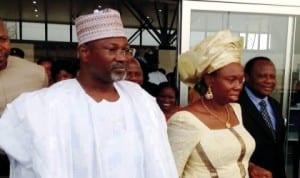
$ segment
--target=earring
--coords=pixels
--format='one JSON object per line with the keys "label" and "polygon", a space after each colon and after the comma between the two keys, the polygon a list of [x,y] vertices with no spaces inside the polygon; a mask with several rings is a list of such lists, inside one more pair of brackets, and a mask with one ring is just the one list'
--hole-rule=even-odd
{"label": "earring", "polygon": [[210,85],[207,89],[207,92],[205,93],[205,97],[208,101],[209,100],[213,99],[213,94],[211,90],[211,89]]}

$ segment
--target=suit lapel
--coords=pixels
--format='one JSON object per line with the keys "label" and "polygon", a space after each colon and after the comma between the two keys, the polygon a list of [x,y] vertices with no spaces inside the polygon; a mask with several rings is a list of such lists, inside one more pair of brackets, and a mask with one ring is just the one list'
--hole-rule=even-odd
{"label": "suit lapel", "polygon": [[246,108],[242,111],[246,113],[244,114],[249,116],[247,117],[253,120],[253,121],[257,123],[257,126],[263,128],[263,129],[268,136],[274,140],[272,132],[262,117],[259,111],[248,96],[246,92],[244,91],[243,91],[240,96],[240,99],[243,104],[244,104],[244,108]]}

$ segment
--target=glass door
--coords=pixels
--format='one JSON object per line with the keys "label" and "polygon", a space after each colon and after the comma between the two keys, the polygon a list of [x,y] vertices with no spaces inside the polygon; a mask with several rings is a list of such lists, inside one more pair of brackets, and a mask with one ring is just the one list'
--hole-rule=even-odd
{"label": "glass door", "polygon": [[257,14],[253,14],[230,12],[213,12],[196,10],[192,10],[191,15],[191,23],[189,47],[192,47],[208,36],[218,31],[226,29],[230,29],[233,34],[244,37],[244,46],[245,46],[242,57],[242,64],[244,64],[250,59],[257,56],[267,56],[273,61],[276,67],[277,79],[277,84],[276,91],[272,94],[281,104],[283,101],[284,94],[287,95],[284,90],[285,70],[290,64],[290,57],[286,57],[288,48],[287,45],[289,33],[289,23],[293,24],[294,19],[288,16]]}
{"label": "glass door", "polygon": [[298,15],[296,19],[298,23],[297,29],[296,27],[295,32],[295,40],[294,55],[294,59],[291,66],[290,95],[290,102],[289,102],[287,115],[288,115],[288,136],[287,159],[287,163],[289,171],[293,178],[299,178],[300,174],[299,175],[300,149],[300,30],[299,26],[300,20]]}
{"label": "glass door", "polygon": [[[185,52],[201,41],[209,35],[221,30],[229,29],[234,34],[244,37],[244,49],[242,59],[242,64],[244,64],[253,57],[258,56],[265,56],[270,58],[275,64],[277,76],[277,86],[272,96],[283,105],[283,114],[286,119],[287,126],[289,127],[288,137],[289,137],[286,149],[287,161],[287,170],[289,178],[293,178],[293,171],[297,172],[296,166],[300,166],[294,164],[300,159],[295,157],[295,152],[298,152],[300,149],[295,146],[298,140],[300,110],[300,55],[298,60],[294,60],[294,49],[296,22],[296,16],[300,11],[300,2],[295,4],[285,1],[287,5],[283,6],[283,1],[274,1],[274,4],[259,4],[263,2],[253,1],[246,3],[238,3],[238,0],[230,3],[227,1],[222,2],[206,1],[182,1],[181,19],[181,29],[179,53]],[[188,101],[188,87],[180,82],[180,101],[181,105],[186,105]],[[299,94],[295,91],[299,89]],[[297,102],[295,98],[299,99]]]}

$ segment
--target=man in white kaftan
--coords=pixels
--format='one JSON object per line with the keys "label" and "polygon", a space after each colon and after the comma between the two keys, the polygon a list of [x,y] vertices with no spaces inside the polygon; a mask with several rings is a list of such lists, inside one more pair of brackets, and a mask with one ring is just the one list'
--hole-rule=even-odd
{"label": "man in white kaftan", "polygon": [[61,81],[47,88],[34,92],[23,94],[7,106],[0,120],[0,148],[6,152],[10,160],[10,178],[178,178],[176,167],[168,140],[165,119],[154,98],[135,83],[127,81],[120,81],[126,77],[127,62],[131,55],[128,42],[124,34],[122,23],[118,12],[111,9],[105,9],[95,13],[79,17],[75,22],[79,43],[78,51],[80,60],[80,68],[78,78]]}
{"label": "man in white kaftan", "polygon": [[170,150],[166,133],[166,125],[163,114],[158,107],[154,99],[137,85],[131,82],[121,81],[114,84],[121,98],[116,102],[102,101],[98,103],[91,99],[80,86],[76,79],[72,79],[56,84],[49,88],[35,92],[24,94],[9,105],[0,120],[0,147],[6,151],[11,161],[11,178],[83,178],[177,178],[176,170]]}

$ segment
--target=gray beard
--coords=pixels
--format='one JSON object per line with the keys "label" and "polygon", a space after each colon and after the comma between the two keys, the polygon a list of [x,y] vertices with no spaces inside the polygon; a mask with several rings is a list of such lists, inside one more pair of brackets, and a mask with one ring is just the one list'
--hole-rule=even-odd
{"label": "gray beard", "polygon": [[113,81],[117,81],[124,80],[126,78],[127,74],[126,72],[122,73],[123,74],[117,73],[112,72],[111,74],[111,78]]}

